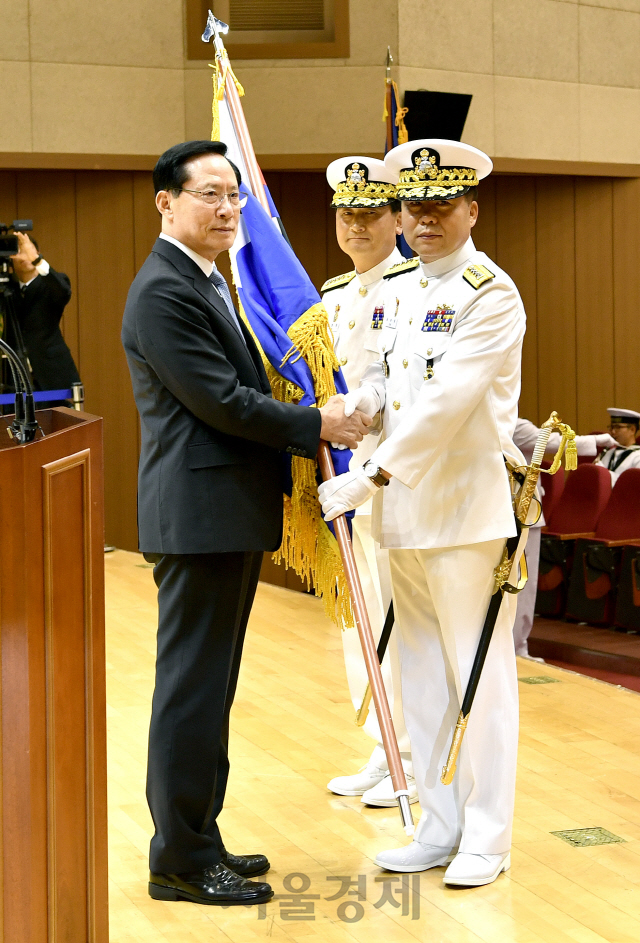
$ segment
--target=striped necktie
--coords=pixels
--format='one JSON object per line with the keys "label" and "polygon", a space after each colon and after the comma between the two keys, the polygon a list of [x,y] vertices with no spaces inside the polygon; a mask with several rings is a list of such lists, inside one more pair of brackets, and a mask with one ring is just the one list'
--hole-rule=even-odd
{"label": "striped necktie", "polygon": [[233,304],[230,292],[226,281],[220,272],[214,267],[209,279],[223,300],[243,340],[244,338]]}

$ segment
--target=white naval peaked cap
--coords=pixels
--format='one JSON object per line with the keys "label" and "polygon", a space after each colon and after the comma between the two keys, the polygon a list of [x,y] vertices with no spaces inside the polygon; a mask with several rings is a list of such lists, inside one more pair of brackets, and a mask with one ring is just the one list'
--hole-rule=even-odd
{"label": "white naval peaked cap", "polygon": [[627,420],[640,421],[640,412],[627,409],[620,409],[612,407],[606,409],[612,419]]}
{"label": "white naval peaked cap", "polygon": [[386,166],[385,162],[378,159],[359,156],[348,156],[332,161],[327,168],[326,175],[329,184],[335,192],[331,205],[360,207],[383,206],[396,199],[396,186],[398,174]]}
{"label": "white naval peaked cap", "polygon": [[398,174],[397,196],[399,200],[424,200],[451,199],[461,196],[490,174],[493,168],[492,161],[485,153],[470,145],[446,139],[417,139],[397,146],[386,153],[385,164],[390,170]]}

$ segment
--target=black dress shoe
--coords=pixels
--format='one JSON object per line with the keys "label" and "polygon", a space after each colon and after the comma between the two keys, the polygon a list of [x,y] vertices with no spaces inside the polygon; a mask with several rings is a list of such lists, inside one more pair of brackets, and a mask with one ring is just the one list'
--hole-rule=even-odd
{"label": "black dress shoe", "polygon": [[239,875],[245,877],[259,876],[267,872],[270,868],[270,864],[265,855],[234,855],[225,850],[222,854],[221,861],[225,866]]}
{"label": "black dress shoe", "polygon": [[221,863],[214,867],[196,872],[180,874],[168,874],[150,873],[149,894],[153,899],[168,901],[186,900],[196,903],[227,906],[257,904],[269,901],[273,896],[273,890],[269,884],[248,881]]}

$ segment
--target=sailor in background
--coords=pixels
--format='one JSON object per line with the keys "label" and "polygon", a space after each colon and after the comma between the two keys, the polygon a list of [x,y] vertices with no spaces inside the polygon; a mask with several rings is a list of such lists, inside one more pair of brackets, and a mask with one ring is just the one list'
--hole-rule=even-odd
{"label": "sailor in background", "polygon": [[520,365],[526,313],[511,278],[475,247],[470,235],[478,214],[476,186],[493,169],[489,157],[472,147],[454,141],[414,140],[390,150],[384,163],[399,174],[397,196],[402,202],[403,236],[420,257],[394,267],[385,275],[384,318],[379,347],[381,359],[366,371],[360,389],[347,395],[347,408],[359,407],[373,417],[383,407],[383,441],[365,466],[320,485],[323,508],[328,520],[366,501],[374,486],[373,533],[389,551],[401,671],[403,708],[410,740],[422,816],[411,845],[379,853],[375,862],[391,871],[410,872],[446,865],[445,884],[488,885],[509,867],[518,735],[518,691],[512,630],[516,598],[506,593],[498,616],[452,785],[443,785],[440,778],[495,584],[494,571],[501,559],[506,539],[516,533],[506,460],[516,467],[525,461],[513,441],[520,387]]}
{"label": "sailor in background", "polygon": [[[544,662],[543,658],[536,658],[529,655],[528,641],[533,625],[537,591],[541,534],[542,528],[546,523],[543,514],[537,523],[529,528],[529,533],[525,552],[528,571],[528,581],[524,588],[517,596],[517,610],[513,633],[516,655],[537,661]],[[531,462],[534,449],[540,430],[534,423],[526,419],[519,418],[516,423],[514,442],[524,455],[527,463]],[[575,440],[578,456],[594,457],[603,449],[607,449],[616,443],[608,433],[577,436]],[[552,460],[560,444],[560,434],[553,432],[549,438],[545,458]],[[540,477],[538,486],[540,493],[544,493],[545,474]]]}
{"label": "sailor in background", "polygon": [[622,473],[630,468],[640,468],[640,447],[636,443],[640,422],[640,413],[634,410],[613,408],[607,408],[610,418],[608,428],[612,436],[617,441],[615,447],[609,448],[597,459],[597,463],[609,469],[612,476],[612,484],[614,484]]}
{"label": "sailor in background", "polygon": [[[378,342],[383,326],[382,288],[384,271],[404,258],[396,247],[396,238],[400,231],[400,206],[395,193],[396,174],[390,171],[381,160],[352,156],[333,161],[327,169],[328,182],[335,192],[332,202],[336,215],[336,235],[339,246],[352,260],[355,267],[352,271],[328,280],[321,288],[334,338],[334,345],[349,390],[357,389],[365,370],[378,359]],[[353,525],[353,547],[374,636],[378,640],[391,599],[391,585],[388,554],[371,535],[371,500],[357,509]],[[362,796],[362,803],[375,806],[394,807],[396,801],[375,710],[372,703],[363,729],[377,742],[370,758],[357,774],[335,777],[327,784],[330,790],[338,795]],[[408,736],[404,722],[400,696],[396,645],[393,633],[382,665],[383,676],[404,766],[411,801],[417,800]],[[360,707],[367,683],[367,676],[357,630],[354,626],[342,632],[348,686],[355,709]],[[360,467],[379,444],[376,436],[366,436],[354,452],[351,467]]]}

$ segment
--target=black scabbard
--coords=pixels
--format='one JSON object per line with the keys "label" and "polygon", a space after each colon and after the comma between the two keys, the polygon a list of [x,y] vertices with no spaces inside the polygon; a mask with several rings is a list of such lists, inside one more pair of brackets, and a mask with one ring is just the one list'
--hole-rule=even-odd
{"label": "black scabbard", "polygon": [[[498,589],[491,598],[483,626],[478,646],[469,678],[460,713],[466,718],[471,709],[485,661],[503,598],[503,591]],[[506,546],[508,558],[514,553],[518,545],[519,534],[508,539]]]}
{"label": "black scabbard", "polygon": [[394,623],[394,611],[393,602],[391,600],[387,613],[384,624],[377,647],[377,654],[379,663],[382,664],[386,651]]}

